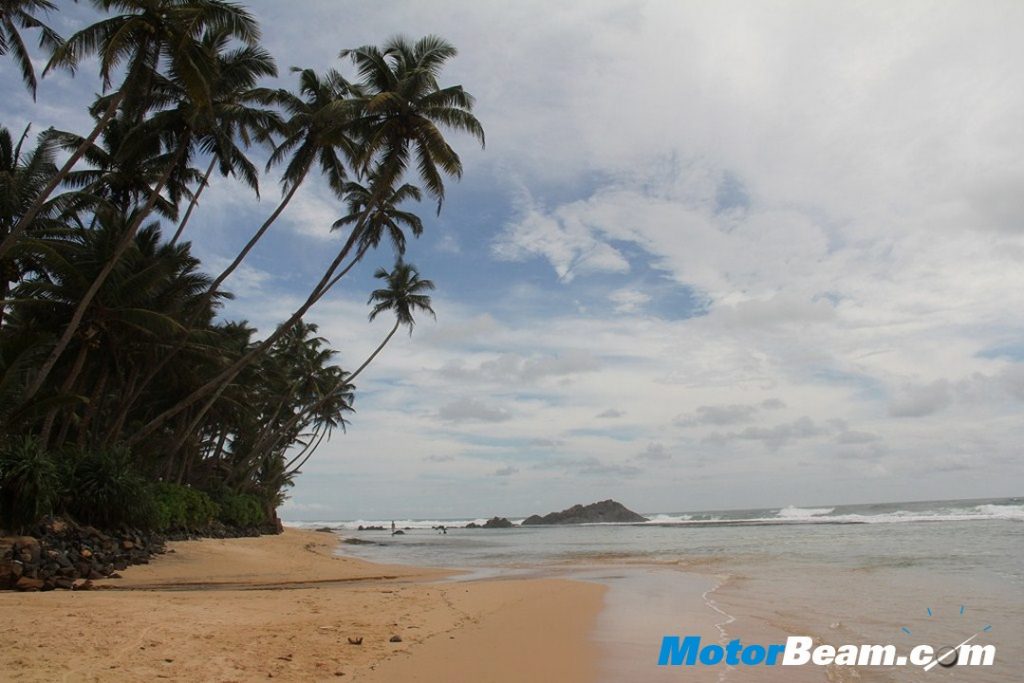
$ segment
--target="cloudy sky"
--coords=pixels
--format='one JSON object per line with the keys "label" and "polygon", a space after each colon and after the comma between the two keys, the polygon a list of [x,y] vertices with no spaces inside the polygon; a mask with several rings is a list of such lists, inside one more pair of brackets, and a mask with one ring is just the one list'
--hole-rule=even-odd
{"label": "cloudy sky", "polygon": [[[280,66],[343,67],[337,51],[396,35],[442,34],[461,51],[443,78],[472,92],[488,136],[486,151],[455,135],[466,169],[439,218],[424,204],[427,232],[407,254],[436,285],[437,322],[424,318],[411,338],[400,334],[361,378],[351,427],[322,447],[299,480],[284,515],[291,519],[439,517],[522,515],[610,497],[645,512],[1023,494],[1024,486],[1024,145],[1024,4],[1019,2],[785,3],[735,2],[279,2],[250,1]],[[230,286],[238,296],[226,312],[267,329],[295,306],[340,241],[327,227],[344,212],[321,184],[310,183]],[[273,206],[278,191],[271,175],[260,203],[233,181],[216,181],[189,228],[196,252],[212,264],[230,257]],[[370,272],[394,258],[386,248],[372,256],[311,315],[347,367],[356,367],[388,331],[391,321],[366,322]],[[91,72],[45,79],[35,108],[4,61],[2,119],[11,129],[29,120],[85,129],[81,105],[98,86]],[[78,26],[85,10],[72,6],[55,23],[66,34]]]}

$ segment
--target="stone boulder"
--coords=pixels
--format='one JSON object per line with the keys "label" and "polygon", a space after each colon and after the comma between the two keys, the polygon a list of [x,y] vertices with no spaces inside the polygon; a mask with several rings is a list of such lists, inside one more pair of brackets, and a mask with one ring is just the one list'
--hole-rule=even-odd
{"label": "stone boulder", "polygon": [[610,499],[587,505],[576,505],[560,512],[553,512],[543,516],[533,515],[523,521],[522,525],[556,525],[602,523],[637,523],[649,521],[646,518],[630,510],[616,501]]}

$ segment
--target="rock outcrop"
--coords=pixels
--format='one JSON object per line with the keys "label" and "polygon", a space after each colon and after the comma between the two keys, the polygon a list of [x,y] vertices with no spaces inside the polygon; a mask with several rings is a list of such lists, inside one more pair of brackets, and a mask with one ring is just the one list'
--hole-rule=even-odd
{"label": "rock outcrop", "polygon": [[601,523],[635,523],[648,521],[646,518],[628,509],[620,503],[610,499],[588,505],[576,505],[560,512],[553,512],[543,516],[533,515],[523,521],[522,525],[555,525]]}
{"label": "rock outcrop", "polygon": [[116,572],[135,564],[147,564],[153,555],[165,552],[163,537],[130,529],[102,531],[61,519],[47,519],[33,530],[34,536],[18,536],[0,537],[0,589],[12,588],[23,591],[51,590],[56,588],[71,589],[87,589],[92,587],[91,580],[109,577],[117,578]]}

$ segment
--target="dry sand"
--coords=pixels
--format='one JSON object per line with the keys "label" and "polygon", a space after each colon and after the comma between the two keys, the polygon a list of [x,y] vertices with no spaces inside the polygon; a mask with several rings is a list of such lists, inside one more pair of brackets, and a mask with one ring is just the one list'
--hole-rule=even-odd
{"label": "dry sand", "polygon": [[[7,681],[148,681],[156,679],[191,681],[313,680],[378,681],[593,681],[597,654],[588,636],[602,604],[602,585],[553,579],[450,582],[441,571],[379,564],[333,556],[337,538],[328,534],[290,529],[280,536],[247,539],[190,541],[168,544],[174,552],[126,571],[122,579],[97,582],[108,589],[85,592],[0,593],[0,678]],[[349,645],[348,637],[363,637],[362,645]]]}

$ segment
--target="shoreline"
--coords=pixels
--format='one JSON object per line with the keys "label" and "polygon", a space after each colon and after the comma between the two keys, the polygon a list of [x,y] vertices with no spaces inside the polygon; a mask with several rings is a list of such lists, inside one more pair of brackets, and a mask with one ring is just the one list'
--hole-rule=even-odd
{"label": "shoreline", "polygon": [[[168,553],[151,564],[130,567],[121,578],[96,581],[97,591],[0,594],[0,609],[7,618],[0,628],[0,670],[12,681],[88,680],[93,681],[203,680],[242,681],[271,678],[279,680],[436,681],[463,679],[502,682],[556,676],[558,681],[595,681],[599,650],[589,636],[603,605],[606,588],[596,583],[555,578],[444,582],[454,571],[384,564],[334,554],[339,538],[319,532],[288,529],[281,535],[252,538],[171,542]],[[350,645],[347,639],[362,637],[362,645]]]}

